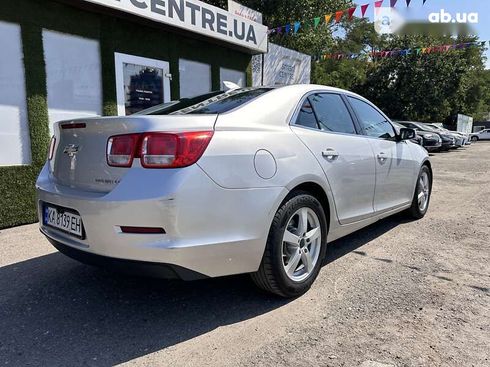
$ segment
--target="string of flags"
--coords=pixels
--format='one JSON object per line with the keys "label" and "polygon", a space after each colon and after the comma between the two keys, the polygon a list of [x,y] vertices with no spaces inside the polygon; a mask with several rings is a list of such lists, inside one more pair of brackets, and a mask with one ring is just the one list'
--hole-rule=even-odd
{"label": "string of flags", "polygon": [[[313,27],[315,30],[321,23],[328,24],[333,20],[337,23],[341,22],[343,18],[347,17],[350,22],[359,7],[361,18],[365,18],[366,13],[371,3],[367,3],[359,6],[354,6],[348,9],[340,10],[311,19],[302,21],[297,21],[277,27],[271,28],[268,30],[268,34],[272,35],[273,34],[283,35],[296,34],[302,28],[306,28]],[[385,0],[377,0],[373,4],[375,9],[381,8]],[[399,0],[386,0],[390,2],[390,7],[394,8]],[[406,5],[408,8],[413,0],[405,0]],[[427,0],[423,0],[422,6],[426,4]]]}
{"label": "string of flags", "polygon": [[355,59],[366,56],[370,56],[372,58],[381,58],[415,55],[438,53],[444,53],[453,50],[459,50],[477,46],[482,47],[486,46],[487,41],[480,41],[476,42],[470,42],[448,45],[435,46],[415,48],[401,49],[377,51],[366,53],[331,53],[312,56],[313,61],[325,60],[330,59],[334,60]]}

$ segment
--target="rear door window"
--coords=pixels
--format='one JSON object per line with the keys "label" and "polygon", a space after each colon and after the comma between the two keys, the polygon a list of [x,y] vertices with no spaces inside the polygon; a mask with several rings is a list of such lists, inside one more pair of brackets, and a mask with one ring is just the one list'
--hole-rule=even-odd
{"label": "rear door window", "polygon": [[325,131],[332,132],[352,134],[356,134],[356,132],[352,118],[344,102],[339,94],[325,93],[318,93],[309,97],[315,112],[320,129]]}

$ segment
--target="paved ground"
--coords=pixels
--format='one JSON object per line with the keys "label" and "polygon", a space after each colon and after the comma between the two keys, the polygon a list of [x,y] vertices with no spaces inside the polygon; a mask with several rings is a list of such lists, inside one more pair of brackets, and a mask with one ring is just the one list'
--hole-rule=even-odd
{"label": "paved ground", "polygon": [[481,142],[463,150],[434,155],[435,184],[431,208],[426,218],[418,222],[407,222],[400,216],[383,221],[333,244],[329,249],[328,261],[311,291],[299,299],[288,301],[271,298],[256,291],[246,276],[189,283],[160,281],[119,276],[79,264],[55,252],[38,232],[35,225],[0,231],[0,365],[37,365],[56,366],[128,364],[146,366],[378,366],[490,366],[490,143]]}

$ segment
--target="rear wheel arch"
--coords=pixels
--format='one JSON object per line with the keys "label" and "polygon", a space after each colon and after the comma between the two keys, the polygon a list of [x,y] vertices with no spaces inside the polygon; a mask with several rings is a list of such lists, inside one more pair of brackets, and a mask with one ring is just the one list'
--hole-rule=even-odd
{"label": "rear wheel arch", "polygon": [[327,194],[323,188],[318,184],[314,182],[306,182],[299,184],[292,189],[283,201],[285,202],[292,196],[299,192],[304,192],[309,194],[316,198],[321,204],[326,216],[328,229],[330,229],[331,225],[330,220],[331,222],[331,206],[330,201]]}

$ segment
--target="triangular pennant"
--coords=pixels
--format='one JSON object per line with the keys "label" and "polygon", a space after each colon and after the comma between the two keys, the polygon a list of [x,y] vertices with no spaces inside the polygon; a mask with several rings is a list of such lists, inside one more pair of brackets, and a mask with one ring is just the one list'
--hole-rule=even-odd
{"label": "triangular pennant", "polygon": [[318,24],[319,26],[320,20],[321,18],[319,17],[315,18],[314,19],[314,28],[317,28]]}
{"label": "triangular pennant", "polygon": [[395,7],[396,3],[397,3],[397,0],[390,0],[390,7]]}
{"label": "triangular pennant", "polygon": [[325,23],[327,23],[327,25],[330,21],[332,17],[332,14],[329,14],[325,15]]}
{"label": "triangular pennant", "polygon": [[277,34],[282,34],[282,26],[278,27],[277,28]]}
{"label": "triangular pennant", "polygon": [[288,34],[289,34],[289,33],[291,29],[291,25],[289,24],[288,23],[285,27],[285,33]]}
{"label": "triangular pennant", "polygon": [[409,7],[411,0],[406,0],[406,4],[408,8]]}
{"label": "triangular pennant", "polygon": [[298,21],[294,23],[294,34],[296,34],[301,26],[301,22]]}
{"label": "triangular pennant", "polygon": [[341,19],[343,15],[344,11],[337,11],[335,14],[335,19],[336,23],[340,22]]}
{"label": "triangular pennant", "polygon": [[370,4],[366,4],[361,6],[361,11],[362,17],[364,17],[366,12],[369,5]]}
{"label": "triangular pennant", "polygon": [[351,20],[352,20],[354,12],[355,12],[357,7],[352,7],[348,9],[348,19]]}
{"label": "triangular pennant", "polygon": [[375,8],[380,8],[382,6],[383,2],[383,0],[378,0],[380,1],[375,1],[374,6],[375,4]]}

